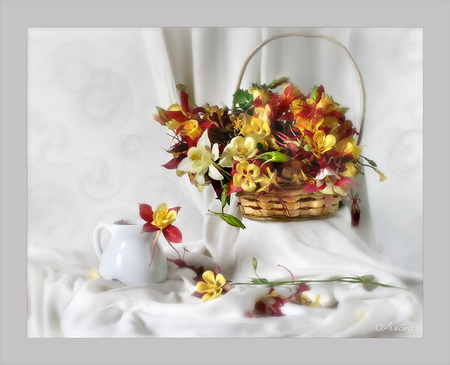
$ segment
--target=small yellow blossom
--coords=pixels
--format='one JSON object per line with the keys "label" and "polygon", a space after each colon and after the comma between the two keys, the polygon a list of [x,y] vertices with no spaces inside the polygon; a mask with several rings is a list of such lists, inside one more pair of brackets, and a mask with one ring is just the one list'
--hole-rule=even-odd
{"label": "small yellow blossom", "polygon": [[246,118],[245,123],[242,127],[241,130],[241,134],[244,136],[261,135],[267,136],[271,134],[271,130],[269,124],[265,122],[260,119],[253,117],[249,120],[248,119],[250,118]]}
{"label": "small yellow blossom", "polygon": [[259,179],[257,180],[260,185],[260,189],[258,189],[258,193],[264,191],[269,192],[270,187],[275,186],[279,186],[278,182],[277,181],[277,177],[275,173],[273,173],[267,166],[267,174],[264,174],[260,175]]}
{"label": "small yellow blossom", "polygon": [[253,96],[254,100],[260,97],[263,104],[265,104],[269,101],[270,97],[270,94],[266,91],[256,87],[251,87],[253,88],[249,88],[248,91],[249,93],[253,94]]}
{"label": "small yellow blossom", "polygon": [[242,189],[247,192],[253,192],[256,188],[256,183],[260,174],[260,169],[256,164],[251,164],[247,161],[241,161],[236,167],[236,172],[233,177],[233,185],[237,187]]}
{"label": "small yellow blossom", "polygon": [[249,158],[253,158],[259,151],[257,147],[257,140],[251,136],[247,137],[237,136],[231,140],[229,144],[225,150],[233,159],[237,161],[241,161]]}
{"label": "small yellow blossom", "polygon": [[337,151],[343,155],[351,154],[354,159],[358,158],[364,146],[357,145],[357,141],[352,137],[348,137],[336,143],[333,147],[333,149]]}
{"label": "small yellow blossom", "polygon": [[302,170],[302,165],[300,161],[292,161],[283,169],[282,173],[282,177],[286,179],[292,184],[303,185],[305,180],[307,180],[307,176],[305,174]]}
{"label": "small yellow blossom", "polygon": [[261,107],[255,108],[254,115],[256,117],[264,123],[270,124],[270,119],[269,117],[272,111],[269,105],[265,105],[265,107]]}
{"label": "small yellow blossom", "polygon": [[190,119],[184,123],[184,128],[180,131],[180,135],[185,136],[186,136],[192,139],[196,139],[200,137],[202,135],[203,131],[198,125],[198,121],[194,119]]}
{"label": "small yellow blossom", "polygon": [[345,164],[346,169],[344,171],[340,172],[340,175],[351,178],[354,178],[359,172],[359,167],[352,162],[353,161],[350,161],[346,163]]}
{"label": "small yellow blossom", "polygon": [[201,281],[196,284],[196,289],[200,294],[205,293],[202,297],[202,301],[208,301],[222,296],[223,287],[226,283],[224,276],[220,273],[216,275],[210,270],[203,272],[202,279],[205,281]]}
{"label": "small yellow blossom", "polygon": [[177,214],[178,214],[176,210],[169,210],[169,208],[168,204],[164,203],[158,205],[153,215],[153,219],[152,224],[160,229],[164,229],[165,228],[174,222],[177,218]]}
{"label": "small yellow blossom", "polygon": [[332,135],[327,135],[323,130],[319,130],[315,132],[313,138],[307,135],[305,138],[311,149],[311,150],[316,157],[319,158],[323,155],[322,154],[331,149],[335,145],[336,141],[336,137]]}
{"label": "small yellow blossom", "polygon": [[321,99],[320,100],[317,104],[316,108],[321,110],[322,114],[326,115],[331,113],[336,110],[339,109],[339,105],[334,102],[332,97],[326,94],[322,93]]}

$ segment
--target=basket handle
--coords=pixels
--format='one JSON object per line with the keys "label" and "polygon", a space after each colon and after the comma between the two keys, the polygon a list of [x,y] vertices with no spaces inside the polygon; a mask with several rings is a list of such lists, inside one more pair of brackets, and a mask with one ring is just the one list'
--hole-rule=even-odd
{"label": "basket handle", "polygon": [[[240,72],[237,83],[235,91],[236,93],[239,89],[242,81],[243,76],[248,65],[250,61],[256,53],[268,43],[274,40],[285,37],[299,36],[310,37],[316,37],[325,39],[340,46],[344,50],[348,56],[357,74],[358,80],[360,86],[361,96],[361,117],[359,135],[357,142],[359,145],[362,135],[363,127],[364,123],[365,107],[365,95],[363,83],[361,74],[353,58],[347,48],[337,41],[330,37],[319,34],[311,33],[296,32],[292,33],[286,33],[277,35],[270,37],[265,40],[254,49],[252,53],[248,56],[243,65]],[[231,111],[234,112],[234,103]]]}

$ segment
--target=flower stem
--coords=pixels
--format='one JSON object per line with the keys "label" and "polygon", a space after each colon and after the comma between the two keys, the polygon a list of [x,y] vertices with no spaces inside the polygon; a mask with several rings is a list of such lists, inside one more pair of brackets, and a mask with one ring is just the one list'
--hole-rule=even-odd
{"label": "flower stem", "polygon": [[159,230],[158,230],[153,243],[152,248],[152,255],[151,260],[149,264],[150,267],[153,261],[155,248],[159,237],[162,231],[162,229],[161,229]]}
{"label": "flower stem", "polygon": [[263,285],[271,287],[272,286],[293,285],[313,283],[329,283],[338,282],[349,283],[368,284],[378,286],[408,290],[407,288],[403,288],[385,284],[381,283],[371,280],[364,279],[363,277],[343,277],[334,279],[314,280],[302,280],[280,281],[268,281],[265,279],[261,280],[258,275],[258,279],[253,278],[251,283],[231,283],[231,285]]}

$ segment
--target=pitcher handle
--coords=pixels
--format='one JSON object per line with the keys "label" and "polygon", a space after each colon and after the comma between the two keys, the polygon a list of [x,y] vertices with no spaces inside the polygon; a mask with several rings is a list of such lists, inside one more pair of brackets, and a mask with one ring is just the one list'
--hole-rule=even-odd
{"label": "pitcher handle", "polygon": [[111,224],[105,223],[100,223],[95,229],[93,234],[93,238],[94,248],[97,255],[100,260],[103,253],[103,250],[100,242],[101,234],[102,229],[108,229],[112,234],[112,229]]}

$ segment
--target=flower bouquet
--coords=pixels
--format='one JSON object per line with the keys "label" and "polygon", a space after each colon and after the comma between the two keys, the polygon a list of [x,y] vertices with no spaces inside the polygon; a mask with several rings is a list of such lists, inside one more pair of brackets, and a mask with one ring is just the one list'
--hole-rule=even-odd
{"label": "flower bouquet", "polygon": [[348,109],[335,102],[322,85],[315,87],[305,94],[287,78],[283,77],[268,84],[253,83],[248,89],[237,88],[233,96],[233,108],[207,105],[197,106],[188,93],[184,85],[177,85],[180,92],[180,104],[174,104],[165,109],[158,107],[154,119],[173,133],[173,143],[168,151],[173,157],[164,167],[176,170],[177,176],[188,175],[191,182],[201,191],[210,184],[222,203],[222,212],[209,212],[217,215],[230,224],[246,228],[236,217],[224,213],[224,207],[230,203],[230,195],[236,194],[243,217],[257,219],[306,219],[327,217],[334,214],[343,200],[352,201],[352,226],[357,227],[359,220],[358,195],[352,192],[361,186],[356,179],[361,172],[362,165],[370,167],[380,174],[380,180],[386,177],[378,170],[375,163],[361,155],[363,146],[359,145],[357,139],[360,133],[345,115]]}

